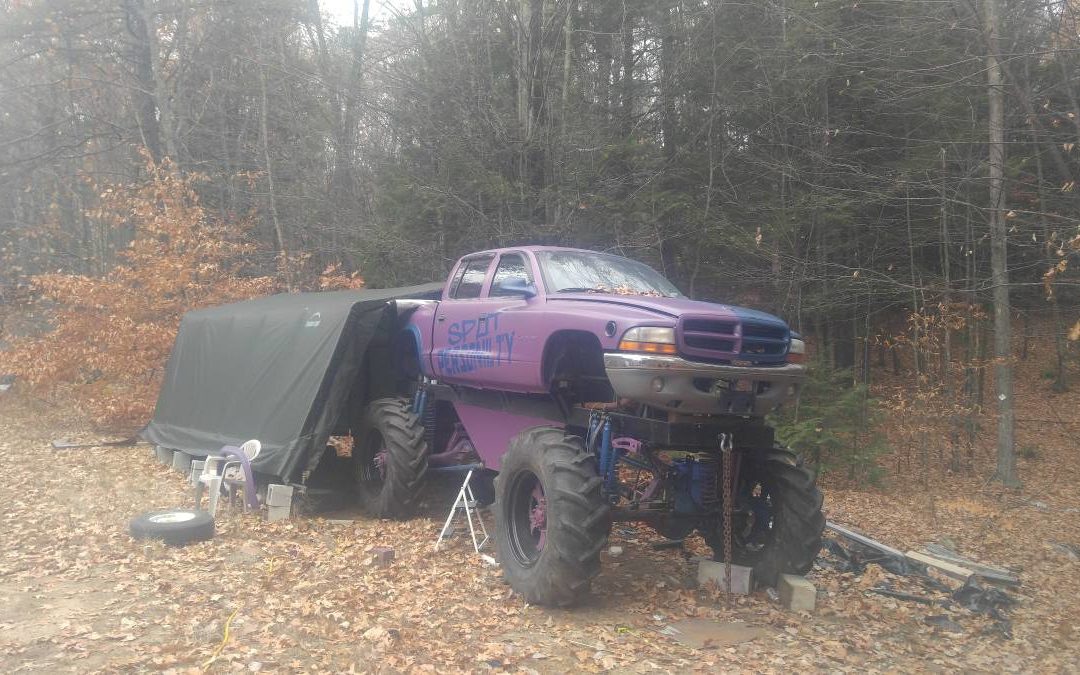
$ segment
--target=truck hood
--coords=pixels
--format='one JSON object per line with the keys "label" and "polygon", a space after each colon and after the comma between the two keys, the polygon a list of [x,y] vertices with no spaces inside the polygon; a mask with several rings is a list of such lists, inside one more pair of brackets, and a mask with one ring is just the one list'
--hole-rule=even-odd
{"label": "truck hood", "polygon": [[782,319],[767,313],[739,306],[692,300],[685,298],[673,298],[630,295],[609,295],[592,293],[570,294],[572,293],[547,296],[547,302],[559,305],[566,304],[582,304],[593,306],[629,307],[650,312],[668,319],[674,320],[685,314],[705,315],[742,320],[750,319],[765,323],[770,323],[787,327]]}

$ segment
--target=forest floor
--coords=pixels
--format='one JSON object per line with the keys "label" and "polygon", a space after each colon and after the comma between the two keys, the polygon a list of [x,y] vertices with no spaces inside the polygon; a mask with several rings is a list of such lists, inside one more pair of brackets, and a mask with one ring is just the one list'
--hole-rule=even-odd
{"label": "forest floor", "polygon": [[[922,594],[928,592],[873,565],[859,575],[832,568],[828,557],[809,575],[820,592],[814,614],[785,611],[764,592],[738,598],[729,609],[722,595],[695,587],[696,555],[704,550],[692,540],[687,551],[652,549],[659,537],[647,530],[616,525],[611,541],[625,550],[617,558],[605,554],[603,571],[582,607],[564,612],[528,606],[505,585],[498,570],[482,565],[465,539],[457,538],[437,554],[432,547],[450,498],[436,490],[418,518],[403,523],[362,520],[344,524],[317,517],[267,523],[255,515],[224,511],[214,540],[176,549],[132,540],[126,530],[131,517],[146,510],[191,505],[191,491],[179,474],[157,463],[147,447],[53,450],[51,438],[95,438],[92,428],[61,409],[15,395],[0,395],[0,665],[4,672],[125,671],[307,671],[520,670],[541,672],[598,671],[908,672],[915,671],[1055,672],[1080,670],[1080,609],[1075,600],[1080,564],[1067,545],[1080,546],[1080,468],[1077,464],[1080,395],[1045,395],[1045,383],[1028,377],[1017,392],[1021,419],[1046,419],[1048,405],[1067,412],[1061,424],[1020,428],[1040,445],[1037,455],[1021,460],[1022,491],[1005,490],[987,482],[989,449],[970,474],[906,480],[891,476],[883,488],[859,489],[825,483],[827,516],[902,550],[945,541],[969,557],[1018,570],[1024,585],[1012,593],[1011,638],[1004,636],[997,621],[958,607],[927,606],[870,593],[881,582]],[[687,617],[757,627],[752,640],[694,650],[661,631]],[[386,569],[371,564],[371,550],[378,546],[393,546],[397,559]]]}

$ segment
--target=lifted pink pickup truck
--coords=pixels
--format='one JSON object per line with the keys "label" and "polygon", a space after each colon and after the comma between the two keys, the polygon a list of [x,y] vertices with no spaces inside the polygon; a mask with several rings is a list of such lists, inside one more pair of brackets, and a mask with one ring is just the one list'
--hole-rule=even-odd
{"label": "lifted pink pickup truck", "polygon": [[[649,266],[620,257],[575,249],[529,247],[480,252],[461,259],[451,276],[440,301],[421,304],[409,322],[423,373],[446,383],[542,395],[586,377],[613,390],[614,395],[668,411],[696,414],[765,415],[793,396],[804,373],[802,344],[783,321],[771,315],[739,307],[690,300]],[[611,400],[609,396],[588,400]]]}
{"label": "lifted pink pickup truck", "polygon": [[[568,248],[518,247],[473,253],[459,260],[439,300],[398,301],[402,324],[398,345],[404,386],[401,397],[371,402],[355,457],[360,497],[373,514],[385,517],[407,514],[428,468],[467,464],[484,468],[479,481],[495,477],[496,545],[507,580],[532,603],[563,605],[578,601],[596,571],[612,520],[642,520],[674,540],[699,531],[718,555],[752,567],[759,582],[771,585],[781,572],[805,573],[818,553],[822,529],[821,496],[811,475],[788,450],[777,447],[762,417],[796,395],[804,374],[804,342],[780,318],[746,308],[689,300],[668,280],[644,264],[613,255]],[[730,517],[727,537],[721,524]]]}

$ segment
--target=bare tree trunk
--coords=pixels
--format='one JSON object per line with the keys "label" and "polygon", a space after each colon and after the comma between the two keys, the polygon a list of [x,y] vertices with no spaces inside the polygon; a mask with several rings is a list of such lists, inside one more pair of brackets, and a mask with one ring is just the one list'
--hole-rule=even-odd
{"label": "bare tree trunk", "polygon": [[661,110],[661,130],[664,155],[668,160],[673,159],[678,151],[676,108],[676,90],[674,81],[675,65],[675,9],[670,9],[667,23],[664,27],[664,33],[661,40],[660,88]]}
{"label": "bare tree trunk", "polygon": [[989,112],[989,178],[991,259],[994,317],[995,384],[998,402],[998,431],[996,479],[1011,487],[1019,486],[1016,470],[1014,426],[1013,379],[1011,359],[1011,318],[1007,263],[1007,230],[1004,218],[1004,168],[1005,156],[1004,133],[1004,109],[1002,71],[998,56],[998,0],[983,0],[985,38],[987,42],[987,73]]}
{"label": "bare tree trunk", "polygon": [[[566,10],[563,27],[563,53],[561,87],[561,97],[559,113],[559,126],[556,150],[552,159],[554,176],[554,182],[560,190],[566,185],[567,167],[569,160],[568,149],[570,145],[568,133],[569,103],[573,57],[574,12],[576,7],[576,0],[568,0]],[[562,221],[562,203],[557,199],[551,219],[554,224]]]}
{"label": "bare tree trunk", "polygon": [[134,74],[139,86],[139,104],[135,116],[142,142],[156,162],[162,158],[161,133],[154,93],[155,88],[153,62],[155,56],[152,50],[148,32],[153,27],[146,24],[145,0],[125,0],[124,6],[126,27],[132,39],[132,59],[134,63]]}
{"label": "bare tree trunk", "polygon": [[[941,161],[940,219],[942,242],[941,249],[945,312],[952,314],[951,264],[950,255],[951,244],[949,235],[947,202],[946,197],[946,181],[947,169],[945,147],[940,149]],[[943,324],[943,355],[942,371],[947,402],[951,405],[952,401],[951,359],[951,330],[947,319]]]}
{"label": "bare tree trunk", "polygon": [[[612,75],[614,52],[614,36],[613,31],[608,31],[602,34],[593,35],[594,49],[596,54],[597,66],[596,91],[596,102],[604,119],[608,119],[611,113],[611,99]],[[597,14],[603,15],[603,11],[593,7]],[[604,17],[601,21],[606,27],[608,17]]]}
{"label": "bare tree trunk", "polygon": [[140,8],[143,13],[143,24],[145,28],[146,48],[150,55],[149,64],[150,68],[153,99],[156,105],[165,156],[171,158],[174,162],[178,161],[178,149],[176,143],[175,122],[171,102],[163,72],[157,61],[160,50],[159,46],[155,20],[155,13],[152,6],[148,6],[146,2],[139,2]]}
{"label": "bare tree trunk", "polygon": [[624,2],[621,31],[622,37],[622,46],[621,67],[619,120],[620,134],[625,138],[629,137],[632,129],[633,119],[633,101],[634,95],[633,84],[634,62],[634,42],[633,29],[635,17],[629,16]]}
{"label": "bare tree trunk", "polygon": [[[529,101],[531,70],[532,64],[529,51],[531,21],[530,0],[519,0],[518,14],[517,53],[518,60],[517,69],[517,98],[516,109],[519,125],[524,142],[523,147],[528,143],[531,129],[529,113]],[[523,169],[525,164],[524,155],[521,159]]]}
{"label": "bare tree trunk", "polygon": [[[1066,362],[1065,327],[1056,294],[1051,293],[1049,299],[1051,306],[1056,355],[1056,364],[1053,391],[1060,393],[1066,391],[1068,387]],[[1057,261],[1051,241],[1052,234],[1047,217],[1048,206],[1046,200],[1043,165],[1039,145],[1039,134],[1037,130],[1032,131],[1035,148],[1034,156],[1036,160],[1037,180],[1037,190],[1039,205],[1039,219],[1042,232],[1044,249],[1047,253],[1047,266],[1055,265]]]}
{"label": "bare tree trunk", "polygon": [[[909,262],[911,282],[912,304],[912,312],[916,313],[920,311],[919,297],[917,290],[918,286],[915,269],[914,242],[912,231],[912,223],[910,207],[911,202],[910,191],[905,192],[905,215],[908,243]],[[913,326],[913,360],[916,376],[921,375],[922,371],[920,353],[921,333],[917,322]]]}
{"label": "bare tree trunk", "polygon": [[573,22],[576,0],[569,0],[563,27],[564,39],[564,48],[562,70],[561,111],[561,138],[565,141],[566,134],[572,63],[573,55],[573,40],[574,26]]}
{"label": "bare tree trunk", "polygon": [[290,292],[295,290],[292,278],[290,262],[283,229],[278,216],[276,208],[274,183],[272,165],[268,145],[268,101],[265,68],[260,68],[260,77],[261,107],[260,114],[261,142],[268,187],[268,208],[272,221],[276,237],[281,265],[285,277],[287,288]]}

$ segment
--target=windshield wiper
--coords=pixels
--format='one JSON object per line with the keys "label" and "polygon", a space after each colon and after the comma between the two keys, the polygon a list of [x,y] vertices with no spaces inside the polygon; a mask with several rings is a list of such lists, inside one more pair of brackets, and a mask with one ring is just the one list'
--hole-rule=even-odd
{"label": "windshield wiper", "polygon": [[556,293],[606,293],[611,292],[603,289],[592,287],[568,287],[559,289]]}

